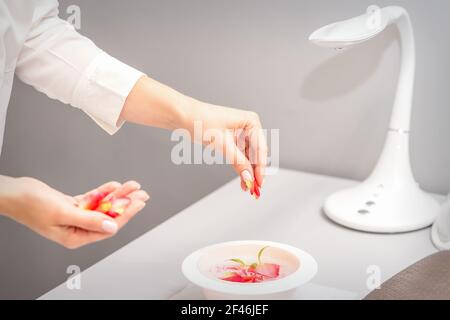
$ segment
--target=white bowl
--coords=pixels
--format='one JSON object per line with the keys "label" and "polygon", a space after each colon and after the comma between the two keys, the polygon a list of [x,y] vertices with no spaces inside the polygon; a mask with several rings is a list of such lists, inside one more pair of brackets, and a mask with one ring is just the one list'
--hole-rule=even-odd
{"label": "white bowl", "polygon": [[[288,299],[292,297],[296,288],[310,281],[317,272],[317,263],[311,255],[297,248],[284,244],[265,241],[235,241],[217,244],[200,249],[191,254],[183,261],[182,272],[189,281],[202,288],[206,299],[234,300],[261,299]],[[258,251],[264,246],[268,246],[263,255],[262,260],[269,263],[277,263],[281,265],[280,272],[282,276],[278,279],[270,281],[257,283],[236,283],[218,279],[213,270],[217,266],[232,258],[238,258],[251,263],[255,262]]]}

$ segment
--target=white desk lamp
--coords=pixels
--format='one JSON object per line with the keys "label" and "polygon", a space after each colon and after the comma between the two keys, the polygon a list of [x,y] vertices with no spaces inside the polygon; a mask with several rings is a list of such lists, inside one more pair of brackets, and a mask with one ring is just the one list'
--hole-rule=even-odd
{"label": "white desk lamp", "polygon": [[413,175],[410,162],[409,145],[409,136],[415,68],[415,50],[414,37],[411,22],[407,11],[401,7],[393,6],[381,8],[373,6],[368,9],[367,13],[358,17],[326,26],[314,32],[308,39],[319,46],[341,49],[367,41],[379,34],[390,24],[395,24],[398,28],[400,34],[401,56],[401,67],[396,96],[386,140],[382,153],[374,170],[366,180],[356,187],[335,193],[328,198],[324,206],[324,210],[328,217],[338,223],[351,228],[370,232],[385,233],[392,233],[405,232],[420,229],[431,225],[436,218],[440,207],[437,201],[425,192],[421,190]]}

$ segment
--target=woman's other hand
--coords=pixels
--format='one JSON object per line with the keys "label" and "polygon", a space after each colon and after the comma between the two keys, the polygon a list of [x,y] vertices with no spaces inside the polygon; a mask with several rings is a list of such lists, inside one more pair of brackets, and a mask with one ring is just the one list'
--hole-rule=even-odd
{"label": "woman's other hand", "polygon": [[2,176],[0,180],[0,207],[2,212],[9,217],[25,225],[39,234],[68,248],[73,249],[95,242],[109,238],[115,234],[138,212],[143,209],[149,197],[146,192],[140,189],[138,182],[130,181],[123,184],[116,182],[109,182],[87,193],[98,192],[105,192],[118,198],[127,197],[130,201],[122,214],[114,219],[100,212],[81,209],[78,202],[86,195],[81,195],[73,197],[60,192],[40,181],[32,178],[13,178]]}

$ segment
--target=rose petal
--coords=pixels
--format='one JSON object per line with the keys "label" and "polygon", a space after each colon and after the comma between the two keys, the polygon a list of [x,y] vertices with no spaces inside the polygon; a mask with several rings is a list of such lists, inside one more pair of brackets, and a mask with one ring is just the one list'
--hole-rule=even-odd
{"label": "rose petal", "polygon": [[107,192],[103,192],[93,191],[84,196],[82,200],[79,203],[79,207],[86,210],[95,210],[104,197],[105,197],[109,194]]}
{"label": "rose petal", "polygon": [[104,214],[105,214],[111,217],[111,218],[115,218],[119,216],[121,214],[115,213],[117,212],[107,211],[109,212],[104,212]]}
{"label": "rose petal", "polygon": [[275,278],[279,276],[280,269],[280,265],[276,264],[268,263],[264,263],[257,266],[256,265],[255,272],[257,273],[264,276],[272,278]]}
{"label": "rose petal", "polygon": [[226,277],[220,278],[223,280],[233,282],[245,282],[244,278],[238,274],[235,273],[231,275]]}
{"label": "rose petal", "polygon": [[112,206],[112,202],[108,201],[101,201],[97,208],[95,208],[95,211],[98,211],[103,213],[107,213],[111,210]]}
{"label": "rose petal", "polygon": [[110,209],[109,212],[119,215],[122,215],[125,211],[126,207],[130,204],[131,200],[128,198],[124,198],[116,198],[112,200],[112,204]]}

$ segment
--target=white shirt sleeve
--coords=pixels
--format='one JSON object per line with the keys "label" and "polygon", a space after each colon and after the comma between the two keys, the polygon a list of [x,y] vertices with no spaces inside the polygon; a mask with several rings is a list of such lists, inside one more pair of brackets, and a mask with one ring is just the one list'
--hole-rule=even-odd
{"label": "white shirt sleeve", "polygon": [[21,80],[52,98],[81,109],[87,113],[93,120],[110,134],[115,133],[123,124],[119,117],[126,98],[137,81],[144,74],[112,57],[97,47],[92,41],[76,32],[72,25],[58,17],[58,2],[54,0],[38,0],[36,6],[32,26],[17,61],[16,73]]}

